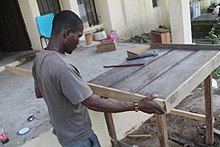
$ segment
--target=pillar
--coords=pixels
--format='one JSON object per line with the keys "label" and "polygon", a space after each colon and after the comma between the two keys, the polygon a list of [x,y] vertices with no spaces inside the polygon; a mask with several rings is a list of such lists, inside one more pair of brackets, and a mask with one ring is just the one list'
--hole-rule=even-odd
{"label": "pillar", "polygon": [[191,44],[192,42],[191,24],[190,17],[190,11],[189,0],[170,0],[168,1],[169,7],[170,23],[171,27],[172,41],[172,43],[177,44]]}
{"label": "pillar", "polygon": [[24,19],[24,20],[27,30],[32,46],[33,49],[36,50],[41,50],[40,40],[40,36],[38,30],[36,22],[36,17],[41,15],[38,8],[37,1],[29,0],[18,0],[22,15]]}

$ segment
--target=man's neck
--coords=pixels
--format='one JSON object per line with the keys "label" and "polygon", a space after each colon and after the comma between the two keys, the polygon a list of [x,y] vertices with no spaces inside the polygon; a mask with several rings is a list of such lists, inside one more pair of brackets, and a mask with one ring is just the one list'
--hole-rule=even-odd
{"label": "man's neck", "polygon": [[51,37],[49,43],[47,47],[47,50],[55,51],[61,53],[65,54],[64,53],[63,48],[60,40],[59,37]]}

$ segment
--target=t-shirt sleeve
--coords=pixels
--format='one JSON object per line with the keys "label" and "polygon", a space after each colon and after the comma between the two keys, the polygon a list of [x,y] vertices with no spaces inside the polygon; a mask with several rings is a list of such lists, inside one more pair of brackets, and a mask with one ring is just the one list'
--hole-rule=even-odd
{"label": "t-shirt sleeve", "polygon": [[93,94],[92,90],[90,88],[84,80],[75,72],[70,70],[67,70],[61,74],[59,80],[59,82],[60,88],[63,93],[73,104],[77,104],[83,101]]}

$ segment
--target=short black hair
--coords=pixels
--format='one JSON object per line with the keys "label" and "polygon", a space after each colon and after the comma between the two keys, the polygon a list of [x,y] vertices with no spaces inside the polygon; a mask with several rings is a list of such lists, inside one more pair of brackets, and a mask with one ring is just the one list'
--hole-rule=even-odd
{"label": "short black hair", "polygon": [[56,14],[53,20],[52,31],[52,33],[58,34],[64,29],[65,29],[73,27],[78,27],[80,23],[81,24],[83,23],[81,19],[73,12],[69,10],[64,10]]}

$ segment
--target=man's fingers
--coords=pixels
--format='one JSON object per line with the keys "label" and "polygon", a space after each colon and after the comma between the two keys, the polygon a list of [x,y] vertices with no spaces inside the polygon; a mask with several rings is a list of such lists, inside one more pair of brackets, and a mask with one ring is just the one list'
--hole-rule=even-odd
{"label": "man's fingers", "polygon": [[[167,112],[155,102],[153,100],[154,98],[151,97],[151,98],[146,97],[146,98],[140,100],[139,104],[140,108],[140,110],[144,110],[142,111],[148,113],[152,114],[150,113],[163,114]],[[152,98],[152,100],[150,99]]]}
{"label": "man's fingers", "polygon": [[145,98],[148,98],[150,100],[152,100],[159,97],[159,95],[157,94],[152,95]]}
{"label": "man's fingers", "polygon": [[167,112],[163,109],[163,108],[153,101],[152,102],[151,109],[157,113],[158,114],[163,114]]}

